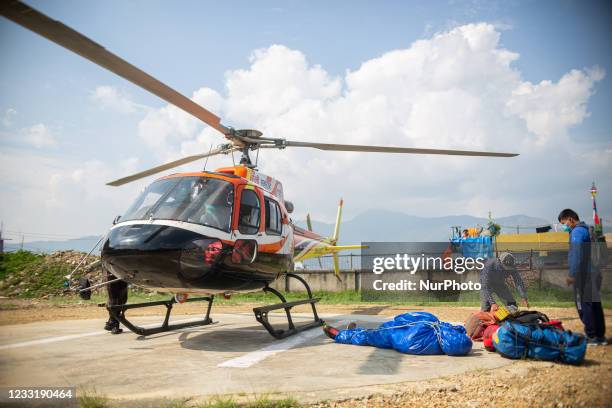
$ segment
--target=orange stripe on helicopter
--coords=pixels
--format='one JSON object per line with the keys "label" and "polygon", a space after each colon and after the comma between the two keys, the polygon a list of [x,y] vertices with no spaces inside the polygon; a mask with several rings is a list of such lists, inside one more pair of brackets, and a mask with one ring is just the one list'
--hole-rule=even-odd
{"label": "orange stripe on helicopter", "polygon": [[276,253],[283,247],[286,242],[289,236],[285,236],[284,238],[279,241],[275,243],[269,244],[259,244],[258,246],[258,250],[259,252],[270,253]]}
{"label": "orange stripe on helicopter", "polygon": [[161,177],[159,180],[180,177],[192,177],[190,176],[204,177],[220,179],[227,181],[233,184],[242,184],[247,180],[234,178],[223,174],[218,174],[207,172],[206,173],[202,172],[188,172],[186,173],[176,173]]}

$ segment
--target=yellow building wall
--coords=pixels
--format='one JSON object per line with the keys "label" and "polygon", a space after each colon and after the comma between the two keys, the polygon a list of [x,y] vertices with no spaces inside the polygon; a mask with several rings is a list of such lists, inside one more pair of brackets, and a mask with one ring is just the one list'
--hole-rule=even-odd
{"label": "yellow building wall", "polygon": [[533,233],[511,234],[501,234],[496,237],[497,249],[498,251],[505,250],[511,251],[538,250],[542,251],[551,250],[568,250],[568,244],[569,234],[565,232],[548,232],[546,233]]}

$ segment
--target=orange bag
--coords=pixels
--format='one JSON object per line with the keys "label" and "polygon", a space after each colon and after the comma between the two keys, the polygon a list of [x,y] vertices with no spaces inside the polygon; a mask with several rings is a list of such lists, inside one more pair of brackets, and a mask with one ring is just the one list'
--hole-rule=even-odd
{"label": "orange bag", "polygon": [[485,330],[489,326],[498,322],[492,312],[485,312],[479,311],[471,314],[466,321],[465,325],[466,333],[472,340],[477,341],[481,341]]}

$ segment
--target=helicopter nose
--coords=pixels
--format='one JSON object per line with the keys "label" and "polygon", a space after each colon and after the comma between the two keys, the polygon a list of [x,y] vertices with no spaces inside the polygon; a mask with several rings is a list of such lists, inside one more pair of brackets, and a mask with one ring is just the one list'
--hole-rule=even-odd
{"label": "helicopter nose", "polygon": [[206,236],[174,226],[145,224],[137,224],[114,227],[102,249],[102,261],[104,266],[114,275],[122,279],[138,284],[155,287],[179,287],[190,281],[196,281],[203,278],[212,271],[222,256],[223,250],[223,245],[219,239]]}

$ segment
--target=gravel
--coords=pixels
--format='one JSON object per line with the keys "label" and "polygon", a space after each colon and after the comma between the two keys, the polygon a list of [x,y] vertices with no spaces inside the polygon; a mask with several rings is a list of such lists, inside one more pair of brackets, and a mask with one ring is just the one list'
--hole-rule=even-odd
{"label": "gravel", "polygon": [[612,354],[610,346],[589,347],[584,365],[576,366],[547,362],[520,360],[509,366],[494,370],[477,370],[459,375],[432,380],[424,383],[414,383],[396,384],[395,388],[404,388],[404,390],[391,394],[374,394],[363,398],[340,401],[327,401],[310,405],[311,408],[386,407],[504,407],[610,407],[612,403]]}

